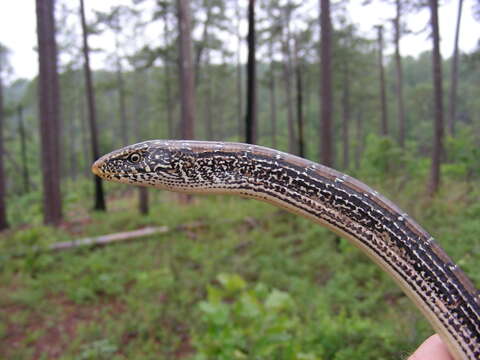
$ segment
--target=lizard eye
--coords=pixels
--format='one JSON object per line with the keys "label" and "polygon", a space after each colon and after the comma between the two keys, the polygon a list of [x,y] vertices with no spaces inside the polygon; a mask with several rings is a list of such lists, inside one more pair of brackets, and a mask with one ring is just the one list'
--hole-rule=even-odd
{"label": "lizard eye", "polygon": [[132,163],[138,163],[140,161],[141,157],[138,153],[133,153],[128,157],[128,161],[130,161]]}

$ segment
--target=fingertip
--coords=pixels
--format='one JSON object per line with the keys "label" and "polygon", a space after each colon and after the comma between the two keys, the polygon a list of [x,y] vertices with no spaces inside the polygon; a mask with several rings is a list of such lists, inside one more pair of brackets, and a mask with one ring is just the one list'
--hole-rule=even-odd
{"label": "fingertip", "polygon": [[423,342],[420,346],[407,360],[427,360],[431,359],[440,360],[455,360],[451,356],[449,352],[447,347],[438,334],[436,334],[431,336]]}

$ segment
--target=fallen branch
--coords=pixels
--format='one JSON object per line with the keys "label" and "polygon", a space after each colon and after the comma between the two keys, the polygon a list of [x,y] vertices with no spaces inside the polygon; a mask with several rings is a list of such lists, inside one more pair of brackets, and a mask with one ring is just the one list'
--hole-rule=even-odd
{"label": "fallen branch", "polygon": [[[115,243],[118,243],[130,240],[134,240],[156,234],[163,234],[176,231],[189,231],[209,226],[210,224],[202,222],[193,222],[173,227],[164,226],[154,227],[147,227],[135,230],[110,234],[94,237],[90,237],[69,241],[55,243],[44,247],[33,247],[25,251],[23,251],[7,254],[6,257],[22,257],[32,253],[53,252],[61,251],[88,246],[103,246]],[[242,221],[252,227],[256,227],[258,224],[251,218],[248,217],[242,220]],[[222,220],[215,223],[230,223],[237,222],[239,221],[226,220]]]}
{"label": "fallen branch", "polygon": [[57,251],[65,250],[78,247],[85,246],[104,245],[109,244],[115,242],[119,242],[127,240],[139,238],[155,234],[161,233],[165,233],[171,230],[168,226],[162,226],[160,227],[147,227],[135,230],[99,236],[97,237],[92,237],[56,243],[53,244],[48,247],[48,250]]}
{"label": "fallen branch", "polygon": [[60,251],[83,246],[101,246],[113,243],[136,239],[156,234],[162,234],[174,231],[181,231],[195,229],[206,226],[206,223],[196,222],[194,223],[182,225],[175,227],[162,226],[158,227],[147,227],[135,230],[93,237],[86,238],[63,242],[55,243],[46,248],[51,251]]}
{"label": "fallen branch", "polygon": [[186,231],[200,228],[209,225],[201,222],[193,222],[195,223],[186,224],[174,227],[163,226],[157,227],[147,227],[131,231],[109,234],[96,237],[90,237],[69,241],[55,243],[45,247],[33,247],[25,251],[14,252],[6,257],[22,257],[32,253],[53,252],[61,251],[88,246],[103,246],[115,243],[118,243],[130,240],[134,240],[156,234],[163,234],[175,231]]}

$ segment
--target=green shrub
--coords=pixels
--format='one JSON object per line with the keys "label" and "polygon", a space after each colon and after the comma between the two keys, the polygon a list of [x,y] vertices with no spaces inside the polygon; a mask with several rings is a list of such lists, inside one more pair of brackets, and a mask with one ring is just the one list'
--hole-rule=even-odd
{"label": "green shrub", "polygon": [[265,285],[260,283],[255,286],[248,286],[243,278],[236,274],[221,274],[217,276],[218,286],[208,286],[207,291],[208,295],[206,301],[201,301],[198,305],[198,309],[201,315],[202,329],[195,334],[195,344],[198,352],[193,359],[290,359],[294,360],[307,359],[321,359],[321,350],[314,354],[302,351],[301,326],[296,304],[288,293],[275,289],[270,289]]}

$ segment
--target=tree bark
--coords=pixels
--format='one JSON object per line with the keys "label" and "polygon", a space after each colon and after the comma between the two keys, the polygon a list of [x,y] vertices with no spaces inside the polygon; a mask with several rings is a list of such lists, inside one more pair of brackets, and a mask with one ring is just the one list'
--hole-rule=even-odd
{"label": "tree bark", "polygon": [[117,51],[117,60],[116,58],[117,66],[116,73],[118,90],[119,102],[119,113],[121,122],[122,146],[126,146],[129,142],[128,138],[128,124],[126,110],[126,98],[125,83],[123,77],[123,69],[121,64],[121,60]]}
{"label": "tree bark", "polygon": [[288,30],[283,43],[283,75],[285,82],[285,91],[287,110],[288,138],[288,151],[293,154],[297,154],[297,147],[295,129],[295,121],[293,111],[293,103],[292,78],[292,62],[290,54],[289,37]]}
{"label": "tree bark", "polygon": [[206,79],[205,90],[205,122],[206,140],[212,140],[215,138],[213,124],[213,115],[214,111],[213,110],[214,104],[212,100],[212,71],[210,61],[210,50],[206,48],[205,52],[205,56],[206,60],[204,65],[205,67],[204,72],[206,76],[205,81]]}
{"label": "tree bark", "polygon": [[400,51],[401,23],[401,15],[402,11],[401,4],[401,0],[396,0],[396,16],[394,20],[395,38],[395,62],[396,74],[397,96],[397,110],[398,132],[398,141],[401,148],[404,148],[405,144],[405,131],[406,127],[405,118],[405,111],[403,89],[403,72]]}
{"label": "tree bark", "polygon": [[359,169],[360,167],[361,157],[363,150],[363,109],[359,108],[355,116],[356,120],[356,137],[355,154],[354,158],[355,160],[355,169]]}
{"label": "tree bark", "polygon": [[239,138],[244,132],[244,119],[242,115],[243,111],[243,88],[242,84],[243,82],[242,77],[241,54],[241,48],[242,38],[240,32],[240,28],[241,18],[240,9],[239,5],[240,1],[235,1],[236,7],[236,11],[237,25],[236,27],[237,35],[236,66],[237,104],[237,110],[238,134]]}
{"label": "tree bark", "polygon": [[27,194],[30,190],[30,180],[28,164],[27,152],[26,141],[27,141],[26,137],[26,133],[24,124],[23,113],[23,106],[19,105],[17,109],[18,118],[19,126],[18,130],[20,139],[21,151],[22,175],[23,180],[24,190]]}
{"label": "tree bark", "polygon": [[[275,74],[273,53],[273,32],[272,32],[269,39],[268,46],[269,56],[270,62],[269,87],[270,109],[271,133],[272,148],[276,148],[277,144],[276,140],[277,136],[277,118],[275,82]],[[268,9],[269,13],[268,14],[269,18],[272,18],[271,8],[270,5]]]}
{"label": "tree bark", "polygon": [[[179,86],[181,106],[181,127],[180,132],[181,138],[186,140],[194,138],[195,112],[195,87],[194,80],[195,78],[193,65],[192,54],[191,23],[190,4],[188,0],[177,0],[177,11],[179,34],[179,63]],[[179,194],[178,198],[180,203],[187,204],[192,201],[191,195]]]}
{"label": "tree bark", "polygon": [[451,77],[449,105],[449,112],[448,127],[450,135],[453,136],[455,135],[456,104],[457,99],[458,79],[459,45],[458,47],[459,38],[463,1],[464,0],[459,0],[458,4],[458,8],[456,28],[454,46],[454,52],[452,57],[451,70]]}
{"label": "tree bark", "polygon": [[296,79],[297,111],[298,135],[298,153],[300,157],[306,157],[305,145],[304,132],[303,97],[303,79],[302,75],[303,71],[302,61],[298,55],[299,53],[299,47],[298,42],[295,38],[295,57]]}
{"label": "tree bark", "polygon": [[3,63],[2,58],[4,54],[2,54],[2,49],[0,46],[0,231],[7,229],[9,225],[7,220],[6,201],[6,180],[4,168],[4,158],[5,154],[4,145],[4,137],[3,132],[5,117],[4,113],[3,92],[3,78],[2,80]]}
{"label": "tree bark", "polygon": [[[163,59],[164,77],[165,89],[165,93],[166,97],[165,102],[167,121],[167,126],[168,138],[172,139],[177,137],[174,130],[173,117],[173,106],[171,84],[171,80],[169,58],[167,51],[166,50]],[[163,13],[164,29],[164,40],[165,44],[169,44],[170,38],[170,30],[168,26],[168,22],[167,9],[165,8]]]}
{"label": "tree bark", "polygon": [[[83,40],[83,45],[84,65],[86,93],[87,98],[89,123],[91,139],[90,137],[93,161],[95,161],[100,156],[98,143],[95,97],[90,66],[89,53],[88,37],[84,6],[84,0],[80,0],[80,12]],[[95,193],[94,210],[105,211],[106,207],[102,181],[100,177],[94,176]]]}
{"label": "tree bark", "polygon": [[348,170],[350,160],[349,151],[350,147],[349,140],[349,134],[350,112],[350,71],[349,66],[348,59],[345,59],[343,65],[344,67],[343,72],[344,80],[343,78],[342,101],[342,132],[343,154],[343,168]]}
{"label": "tree bark", "polygon": [[388,133],[387,105],[386,96],[386,92],[385,79],[383,59],[383,26],[379,25],[381,26],[377,26],[378,36],[378,65],[379,69],[380,91],[381,115],[381,123],[380,134],[387,137]]}
{"label": "tree bark", "polygon": [[62,209],[60,185],[60,137],[59,86],[57,68],[57,51],[55,35],[54,0],[36,0],[36,7],[39,62],[39,110],[40,116],[41,148],[43,186],[44,224],[58,225],[62,218]]}
{"label": "tree bark", "polygon": [[[77,146],[79,135],[75,126],[78,110],[78,100],[75,89],[72,89],[73,96],[68,90],[69,98],[65,101],[64,99],[64,106],[66,110],[64,112],[66,121],[68,118],[68,123],[66,129],[68,132],[68,136],[67,134],[69,141],[64,145],[66,146],[65,153],[65,158],[68,158],[68,175],[71,180],[75,181],[77,176]],[[69,69],[70,74],[69,78],[71,77],[75,79],[73,70]],[[71,87],[73,82],[70,80],[67,86]]]}
{"label": "tree bark", "polygon": [[[78,105],[79,121],[81,141],[82,163],[83,167],[82,169],[84,176],[88,178],[91,174],[90,166],[90,159],[94,158],[91,152],[91,145],[89,140],[88,131],[88,120],[86,116],[85,91],[80,85],[77,89]],[[78,80],[79,84],[82,80],[83,75],[82,72],[78,72]]]}
{"label": "tree bark", "polygon": [[289,152],[293,154],[298,154],[297,147],[295,126],[293,96],[292,85],[293,69],[290,44],[291,37],[290,30],[290,12],[292,11],[288,3],[287,5],[285,16],[285,21],[283,25],[284,32],[283,33],[283,55],[284,59],[283,63],[284,71],[285,89],[287,112],[288,136],[288,144]]}
{"label": "tree bark", "polygon": [[180,83],[181,113],[181,137],[184,139],[194,139],[194,134],[195,111],[194,88],[194,71],[192,61],[191,19],[190,10],[190,5],[188,0],[177,0],[177,4],[179,33],[179,61]]}
{"label": "tree bark", "polygon": [[272,147],[276,149],[277,143],[277,114],[276,95],[276,91],[275,76],[274,72],[273,59],[270,65],[269,93],[270,99],[270,109],[271,131],[271,137]]}
{"label": "tree bark", "polygon": [[111,27],[114,32],[115,44],[115,51],[116,73],[118,94],[119,116],[120,114],[121,128],[120,126],[121,132],[122,146],[126,146],[129,142],[129,133],[127,117],[126,110],[126,97],[125,84],[123,76],[123,72],[122,61],[120,54],[120,46],[118,37],[121,27],[121,11],[116,11],[114,16],[112,20],[113,23]]}
{"label": "tree bark", "polygon": [[321,52],[320,56],[321,68],[321,77],[320,92],[321,98],[320,141],[320,154],[323,164],[327,166],[333,166],[333,139],[332,118],[333,106],[332,79],[331,75],[332,71],[331,61],[332,55],[332,29],[330,15],[330,0],[320,0],[321,13],[320,17],[321,23]]}
{"label": "tree bark", "polygon": [[257,100],[256,77],[256,58],[255,53],[256,49],[255,28],[255,0],[249,0],[248,13],[248,27],[249,27],[247,40],[248,44],[247,80],[247,100],[246,123],[246,142],[254,145],[257,141]]}
{"label": "tree bark", "polygon": [[443,99],[442,76],[439,29],[438,10],[438,0],[429,0],[429,3],[431,15],[431,23],[433,47],[432,58],[434,97],[434,125],[433,144],[430,182],[429,187],[429,193],[432,195],[438,191],[441,178],[440,169],[443,153],[443,138],[444,134],[443,113]]}
{"label": "tree bark", "polygon": [[194,70],[195,76],[195,85],[198,86],[200,82],[200,67],[202,60],[202,56],[205,50],[209,51],[208,50],[209,45],[208,41],[209,37],[209,27],[211,22],[212,16],[212,1],[207,0],[204,4],[206,7],[206,19],[203,25],[202,37],[201,41],[197,43],[195,54]]}

